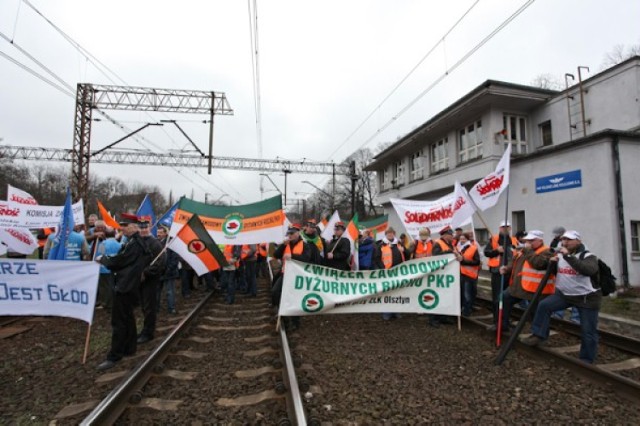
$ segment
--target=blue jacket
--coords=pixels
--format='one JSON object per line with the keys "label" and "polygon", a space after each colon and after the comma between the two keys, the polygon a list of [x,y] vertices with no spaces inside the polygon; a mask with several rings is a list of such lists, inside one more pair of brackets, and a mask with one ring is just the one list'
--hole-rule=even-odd
{"label": "blue jacket", "polygon": [[[99,241],[96,251],[96,256],[104,255],[109,256],[113,256],[117,254],[122,246],[123,245],[114,238],[109,238],[103,241]],[[108,274],[112,272],[109,269],[102,265],[101,264],[100,270],[100,274]],[[95,240],[92,244],[92,248],[95,242]]]}
{"label": "blue jacket", "polygon": [[374,243],[373,238],[368,237],[361,240],[358,250],[359,259],[359,263],[360,269],[370,269],[373,263]]}

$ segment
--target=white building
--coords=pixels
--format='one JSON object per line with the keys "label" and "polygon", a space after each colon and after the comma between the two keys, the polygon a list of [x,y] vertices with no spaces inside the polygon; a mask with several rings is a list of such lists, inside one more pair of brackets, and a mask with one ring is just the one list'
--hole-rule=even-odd
{"label": "white building", "polygon": [[[513,225],[513,231],[539,229],[544,231],[547,244],[552,238],[551,231],[557,224],[580,232],[586,245],[612,267],[620,281],[640,286],[640,57],[634,57],[561,92],[489,80],[475,89],[379,154],[366,169],[377,172],[379,188],[378,203],[383,205],[392,226],[403,230],[402,222],[389,202],[390,198],[433,200],[452,191],[456,179],[468,188],[494,170],[508,143],[512,144],[511,173],[507,213]],[[498,205],[473,217],[479,243],[487,242],[489,231],[496,232],[500,221],[504,218],[507,197],[504,192]]]}

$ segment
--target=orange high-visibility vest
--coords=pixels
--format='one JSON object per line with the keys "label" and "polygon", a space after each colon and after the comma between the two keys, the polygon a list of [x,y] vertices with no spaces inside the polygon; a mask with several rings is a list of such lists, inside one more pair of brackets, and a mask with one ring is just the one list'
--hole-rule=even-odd
{"label": "orange high-visibility vest", "polygon": [[[492,267],[496,268],[500,266],[500,255],[497,256],[489,258],[487,265],[491,268]],[[497,234],[492,236],[491,242],[493,250],[497,250],[498,246],[498,238],[501,234]],[[518,242],[516,238],[515,237],[511,237],[512,245],[514,246],[518,246]]]}
{"label": "orange high-visibility vest", "polygon": [[431,240],[426,241],[418,240],[416,243],[415,254],[415,258],[420,258],[427,257],[432,255],[433,243]]}
{"label": "orange high-visibility vest", "polygon": [[[247,260],[249,257],[249,253],[251,252],[251,248],[250,245],[246,244],[242,246],[241,260]],[[254,255],[252,257],[254,260],[256,256],[255,252]]]}
{"label": "orange high-visibility vest", "polygon": [[293,253],[292,253],[289,242],[286,245],[282,261],[282,267],[281,269],[284,273],[285,263],[284,255],[289,254],[293,256],[294,255],[301,255],[303,252],[304,246],[304,242],[301,238],[295,246],[294,245]]}
{"label": "orange high-visibility vest", "polygon": [[233,245],[226,245],[223,253],[229,265],[234,264],[237,269],[238,266],[239,268],[239,259],[238,261],[237,259],[235,263],[233,263],[231,259],[233,258]]}
{"label": "orange high-visibility vest", "polygon": [[[385,269],[390,269],[393,265],[393,256],[392,252],[391,245],[383,245],[381,248],[381,259]],[[404,252],[400,251],[402,258],[403,263],[405,260]],[[396,245],[400,246],[400,244]]]}
{"label": "orange high-visibility vest", "polygon": [[[546,270],[537,270],[531,267],[528,261],[525,261],[522,268],[522,271],[520,272],[522,288],[528,292],[535,293],[540,282],[545,274]],[[555,275],[551,274],[548,278],[546,285],[543,289],[542,294],[553,294],[555,291]],[[534,252],[539,254],[550,248],[543,245]]]}
{"label": "orange high-visibility vest", "polygon": [[[480,265],[462,265],[461,263],[460,269],[460,273],[473,279],[477,279],[479,275]],[[472,261],[477,251],[477,247],[475,243],[473,243],[461,254],[465,260]]]}
{"label": "orange high-visibility vest", "polygon": [[446,253],[449,252],[449,253],[453,252],[452,247],[449,246],[444,240],[440,239],[439,239],[435,242],[441,247],[442,253]]}

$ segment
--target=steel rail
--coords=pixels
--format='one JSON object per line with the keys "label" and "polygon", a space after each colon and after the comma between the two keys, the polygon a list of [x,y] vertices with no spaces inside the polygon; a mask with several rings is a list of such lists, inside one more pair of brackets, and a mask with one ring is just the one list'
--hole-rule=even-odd
{"label": "steel rail", "polygon": [[[588,364],[576,358],[567,355],[558,351],[553,348],[542,345],[532,347],[525,345],[516,339],[516,346],[519,350],[523,350],[547,363],[551,359],[558,364],[568,369],[583,378],[593,383],[604,387],[633,402],[640,403],[640,383],[618,374],[606,370],[595,365]],[[471,317],[462,317],[463,321],[480,329],[487,330],[487,324]]]}
{"label": "steel rail", "polygon": [[[627,336],[606,330],[598,329],[601,342],[609,346],[626,352],[635,355],[640,356],[640,340],[630,336]],[[581,335],[580,325],[573,322],[551,317],[551,323],[553,328],[578,337]],[[478,295],[475,301],[490,309],[491,301]],[[523,313],[523,309],[515,305],[511,313],[519,319]]]}
{"label": "steel rail", "polygon": [[284,368],[282,369],[284,381],[289,393],[290,398],[287,398],[287,406],[289,418],[293,425],[303,426],[307,425],[306,415],[304,409],[298,383],[292,356],[285,331],[283,326],[280,326],[279,335],[281,346],[281,352],[284,362]]}
{"label": "steel rail", "polygon": [[172,347],[176,345],[189,326],[209,300],[213,296],[214,292],[210,292],[175,328],[145,360],[129,374],[125,378],[120,384],[107,395],[81,423],[81,425],[95,425],[114,424],[126,409],[132,397],[141,390],[152,375],[154,368],[168,356]]}

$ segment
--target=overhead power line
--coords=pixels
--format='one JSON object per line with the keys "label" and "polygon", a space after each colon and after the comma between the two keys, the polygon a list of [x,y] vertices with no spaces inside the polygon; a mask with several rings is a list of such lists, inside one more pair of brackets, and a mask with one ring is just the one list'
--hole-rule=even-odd
{"label": "overhead power line", "polygon": [[[103,75],[111,82],[115,83],[114,78],[127,85],[130,85],[114,71],[96,57],[50,20],[28,0],[21,0],[28,6],[57,32],[74,48]],[[29,72],[44,82],[61,91],[65,94],[75,99],[74,89],[37,60],[25,50],[20,48],[23,53],[52,75],[66,87],[70,89],[70,93],[66,92],[56,84],[31,69],[27,66],[4,54],[2,56]],[[163,150],[158,145],[141,135],[136,135],[132,137],[148,150],[150,145],[158,150]],[[97,111],[105,117],[108,121],[127,133],[132,131],[115,119],[98,109]],[[175,147],[180,148],[180,146],[163,127],[162,130]],[[182,177],[187,178],[179,170],[175,169]],[[9,42],[17,47],[12,37]],[[191,183],[196,184],[192,179],[186,179]],[[192,170],[191,170],[197,177],[203,178]],[[150,113],[146,113],[150,118]],[[15,24],[14,26],[14,35],[15,33]],[[16,24],[18,17],[16,16]]]}
{"label": "overhead power line", "polygon": [[356,150],[365,146],[412,107],[443,80],[467,60],[476,52],[511,22],[532,4],[536,1],[534,0],[527,0],[524,4],[505,20],[500,24],[488,35],[471,49],[449,68],[439,77],[434,81],[424,90],[390,119],[371,136],[362,143]]}
{"label": "overhead power line", "polygon": [[342,143],[329,155],[328,159],[330,159],[355,135],[384,104],[406,81],[436,49],[439,45],[444,43],[446,38],[463,20],[479,2],[481,0],[476,0],[462,15],[428,51],[418,62],[384,98]]}

